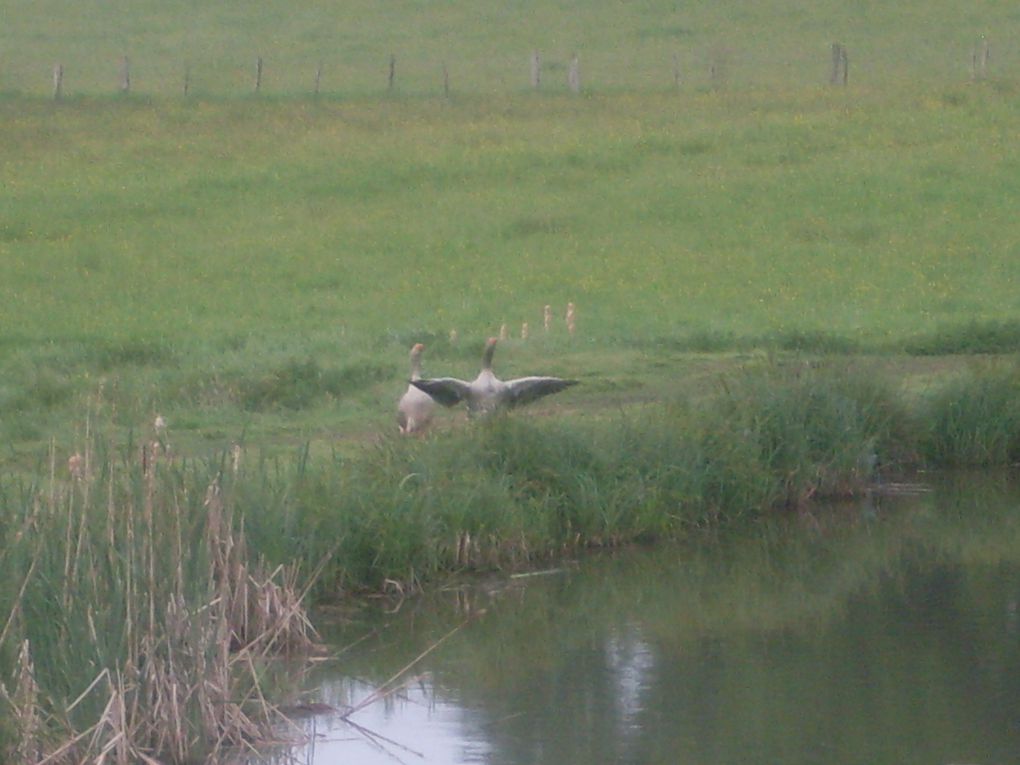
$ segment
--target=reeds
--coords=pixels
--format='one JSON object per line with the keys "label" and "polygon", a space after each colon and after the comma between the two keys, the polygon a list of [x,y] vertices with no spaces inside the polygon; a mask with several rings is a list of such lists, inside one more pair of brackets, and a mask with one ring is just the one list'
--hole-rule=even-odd
{"label": "reeds", "polygon": [[1006,466],[1020,461],[1020,383],[1015,362],[1007,364],[989,364],[971,369],[965,374],[944,384],[927,395],[923,402],[924,412],[923,421],[928,424],[924,442],[925,455],[932,464],[956,467]]}
{"label": "reeds", "polygon": [[336,548],[319,581],[317,596],[331,598],[362,589],[413,589],[448,572],[520,567],[587,548],[682,538],[694,531],[739,521],[822,498],[853,496],[872,486],[880,468],[897,468],[916,454],[914,416],[893,386],[847,369],[825,372],[803,364],[773,365],[718,381],[714,393],[695,402],[680,401],[590,418],[494,417],[408,443],[395,437],[366,448],[357,458],[314,461],[303,455],[294,465],[243,463],[255,472],[237,483],[248,511],[250,539],[275,560],[317,561]]}
{"label": "reeds", "polygon": [[303,608],[297,567],[268,568],[250,554],[230,481],[214,465],[176,464],[153,442],[127,456],[98,452],[92,443],[77,461],[75,473],[62,477],[54,456],[46,484],[4,485],[0,594],[6,620],[0,638],[0,664],[16,671],[0,678],[3,761],[8,763],[171,762],[217,761],[223,754],[268,741],[280,719],[264,685],[269,661],[275,652],[309,649],[313,633]]}

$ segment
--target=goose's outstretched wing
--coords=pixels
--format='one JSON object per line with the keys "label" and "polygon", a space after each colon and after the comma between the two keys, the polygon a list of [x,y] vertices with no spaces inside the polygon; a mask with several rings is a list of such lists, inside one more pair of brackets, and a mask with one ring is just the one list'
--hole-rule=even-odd
{"label": "goose's outstretched wing", "polygon": [[467,399],[469,395],[470,387],[469,383],[455,378],[425,378],[416,380],[411,380],[410,384],[432,397],[435,401],[444,406],[451,407]]}
{"label": "goose's outstretched wing", "polygon": [[554,377],[536,376],[530,376],[506,381],[507,392],[506,401],[508,406],[517,406],[525,404],[551,394],[556,393],[578,383],[578,380],[571,380]]}

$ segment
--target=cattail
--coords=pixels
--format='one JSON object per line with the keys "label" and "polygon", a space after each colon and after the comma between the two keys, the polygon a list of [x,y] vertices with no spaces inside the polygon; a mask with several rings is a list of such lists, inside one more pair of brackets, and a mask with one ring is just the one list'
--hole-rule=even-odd
{"label": "cattail", "polygon": [[529,325],[526,321],[522,323],[521,332],[521,340],[526,341],[529,337]]}
{"label": "cattail", "polygon": [[566,324],[568,332],[571,335],[575,334],[576,324],[575,308],[573,302],[567,304],[566,318]]}
{"label": "cattail", "polygon": [[552,318],[552,309],[550,305],[545,305],[544,310],[544,331],[549,332],[551,324]]}

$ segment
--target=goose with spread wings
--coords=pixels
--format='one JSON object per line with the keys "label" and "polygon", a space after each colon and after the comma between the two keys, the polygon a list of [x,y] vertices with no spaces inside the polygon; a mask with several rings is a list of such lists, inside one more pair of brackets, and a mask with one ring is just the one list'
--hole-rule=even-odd
{"label": "goose with spread wings", "polygon": [[491,369],[497,338],[489,338],[485,346],[482,368],[478,376],[471,382],[449,377],[411,380],[411,385],[427,394],[439,404],[451,407],[463,401],[467,406],[469,415],[483,414],[519,406],[560,391],[577,383],[577,381],[545,376],[531,376],[503,381],[497,378]]}
{"label": "goose with spread wings", "polygon": [[411,374],[411,382],[398,403],[397,422],[401,434],[408,435],[423,431],[428,425],[431,420],[435,407],[435,401],[426,393],[414,386],[414,382],[421,379],[423,343],[415,343],[410,352]]}

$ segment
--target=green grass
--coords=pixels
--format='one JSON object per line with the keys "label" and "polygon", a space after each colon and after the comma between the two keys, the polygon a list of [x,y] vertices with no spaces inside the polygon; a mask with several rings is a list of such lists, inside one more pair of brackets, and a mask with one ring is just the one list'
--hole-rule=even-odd
{"label": "green grass", "polygon": [[[242,433],[290,433],[295,441],[387,428],[412,341],[426,340],[428,372],[470,375],[481,337],[529,321],[534,341],[501,350],[498,363],[504,373],[578,373],[581,356],[609,380],[633,377],[634,353],[784,348],[821,352],[1000,352],[1017,350],[1017,169],[1020,156],[1006,137],[1017,117],[1016,86],[1007,83],[845,92],[812,88],[673,95],[651,92],[583,97],[479,96],[454,99],[280,100],[78,99],[59,105],[20,96],[0,101],[7,198],[0,210],[0,423],[4,441],[17,445],[68,437],[86,399],[101,390],[124,425],[148,423],[157,411],[174,418],[179,433],[217,444]],[[570,340],[563,331],[562,312],[571,299],[578,305],[579,333]],[[543,304],[554,305],[557,321],[549,338],[540,331]],[[458,348],[445,339],[452,327],[461,334]]]}

